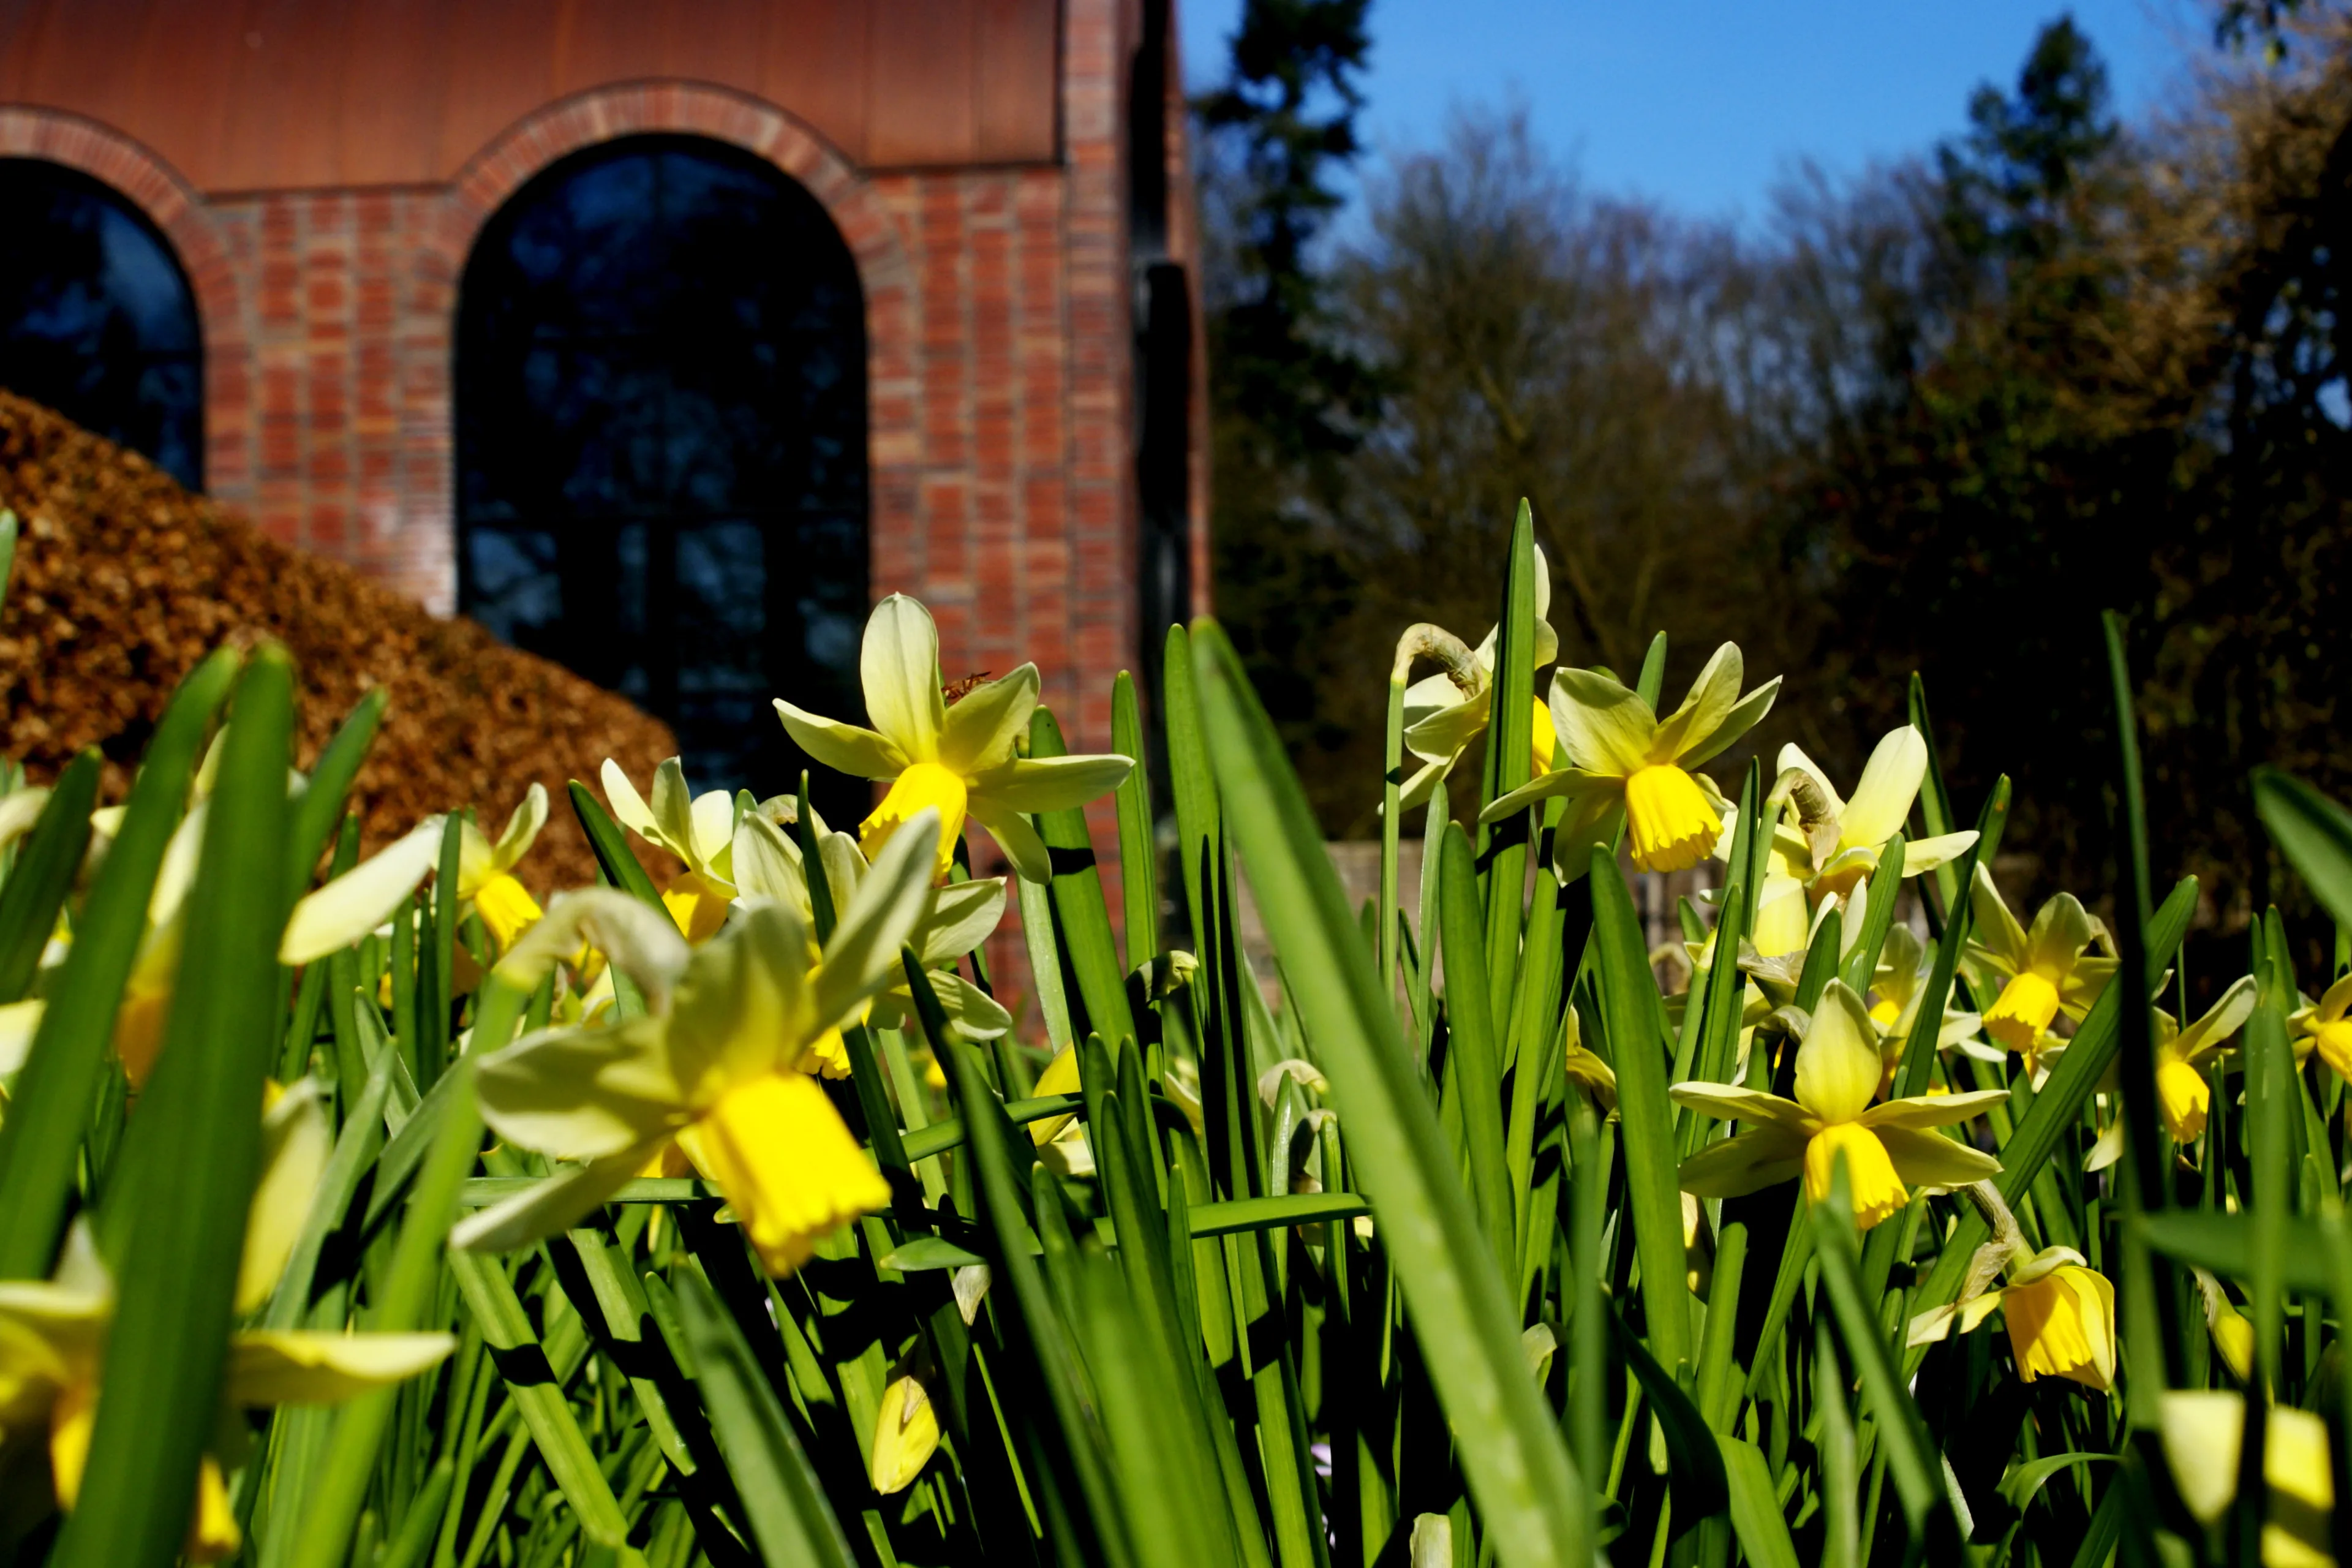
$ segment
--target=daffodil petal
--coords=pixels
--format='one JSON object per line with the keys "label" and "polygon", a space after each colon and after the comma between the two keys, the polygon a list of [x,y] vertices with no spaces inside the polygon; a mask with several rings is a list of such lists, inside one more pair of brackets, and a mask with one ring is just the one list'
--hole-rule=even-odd
{"label": "daffodil petal", "polygon": [[813,1020],[818,1031],[838,1025],[900,971],[900,952],[929,910],[939,828],[936,812],[919,812],[892,837],[841,914],[813,981]]}
{"label": "daffodil petal", "polygon": [[611,815],[621,826],[650,840],[658,834],[654,815],[632,782],[615,762],[608,758],[603,763],[600,774]]}
{"label": "daffodil petal", "polygon": [[1997,1176],[2002,1168],[1999,1159],[1935,1131],[1920,1131],[1903,1126],[1881,1124],[1871,1128],[1886,1150],[1897,1173],[1907,1186],[1958,1186]]}
{"label": "daffodil petal", "polygon": [[1051,857],[1042,838],[1024,816],[995,799],[974,795],[969,802],[970,816],[990,832],[1018,875],[1030,882],[1045,883],[1052,879]]}
{"label": "daffodil petal", "polygon": [[543,827],[548,816],[548,795],[543,784],[534,780],[511,815],[492,851],[493,862],[499,870],[509,870],[530,850]]}
{"label": "daffodil petal", "polygon": [[432,818],[373,857],[303,898],[295,907],[281,935],[278,961],[289,965],[304,965],[360,942],[383,923],[436,865],[443,831],[440,818]]}
{"label": "daffodil petal", "polygon": [[972,779],[971,788],[973,800],[982,798],[1017,812],[1033,813],[1079,807],[1115,790],[1134,768],[1132,760],[1121,755],[1097,754],[1016,760],[1004,767]]}
{"label": "daffodil petal", "polygon": [[1906,723],[1885,734],[1874,750],[1853,791],[1839,816],[1841,843],[1850,846],[1878,846],[1902,831],[1925,776],[1928,760],[1927,744],[1917,728]]}
{"label": "daffodil petal", "polygon": [[[1458,753],[1486,729],[1489,715],[1489,700],[1483,695],[1474,700],[1463,700],[1437,709],[1405,728],[1401,737],[1408,750],[1428,761]],[[1434,678],[1449,690],[1455,690],[1448,678]]]}
{"label": "daffodil petal", "polygon": [[1622,778],[1648,764],[1659,726],[1653,709],[1639,695],[1608,675],[1593,670],[1566,668],[1555,671],[1549,700],[1554,721],[1571,766],[1591,773]]}
{"label": "daffodil petal", "polygon": [[786,731],[795,743],[814,760],[848,776],[874,779],[892,778],[917,760],[908,756],[895,742],[874,731],[813,714],[780,698],[772,703]]}
{"label": "daffodil petal", "polygon": [[1679,706],[1658,721],[1652,761],[1678,758],[1685,750],[1707,738],[1737,705],[1745,664],[1738,646],[1726,641],[1712,653]]}
{"label": "daffodil petal", "polygon": [[1029,662],[1002,678],[982,684],[947,708],[938,752],[940,763],[967,776],[992,770],[1012,760],[1017,739],[1027,734],[1032,715],[1037,706],[1040,679],[1036,665]]}
{"label": "daffodil petal", "polygon": [[263,1118],[262,1173],[250,1205],[235,1300],[239,1313],[255,1311],[270,1296],[304,1226],[334,1141],[316,1084],[305,1079],[282,1093]]}
{"label": "daffodil petal", "polygon": [[1976,830],[1969,829],[1955,833],[1926,837],[1906,842],[1903,875],[1907,879],[1956,860],[1975,846],[1979,836]]}
{"label": "daffodil petal", "polygon": [[1835,1124],[1859,1120],[1874,1095],[1885,1072],[1875,1030],[1862,1002],[1839,980],[1829,981],[1797,1053],[1794,1087],[1797,1100],[1824,1123]]}
{"label": "daffodil petal", "polygon": [[1600,797],[1611,802],[1621,798],[1622,782],[1616,775],[1597,774],[1572,766],[1540,774],[1526,784],[1494,801],[1481,815],[1481,821],[1489,823],[1510,817],[1547,799],[1557,797]]}
{"label": "daffodil petal", "polygon": [[1726,1121],[1742,1121],[1759,1124],[1776,1123],[1794,1128],[1809,1120],[1810,1113],[1801,1104],[1780,1096],[1744,1087],[1694,1080],[1673,1085],[1668,1093],[1676,1105]]}
{"label": "daffodil petal", "polygon": [[2039,910],[2026,938],[2027,964],[2054,973],[2063,973],[2091,942],[2095,930],[2088,912],[2073,894],[2061,891]]}
{"label": "daffodil petal", "polygon": [[2183,1059],[2193,1066],[2220,1047],[2242,1027],[2255,1007],[2257,986],[2252,975],[2246,975],[2234,982],[2209,1011],[2181,1031],[2173,1045]]}
{"label": "daffodil petal", "polygon": [[2005,903],[1994,883],[1989,868],[1979,861],[1971,890],[1971,910],[1975,941],[2000,961],[2006,972],[2013,973],[2029,964],[2027,934]]}
{"label": "daffodil petal", "polygon": [[808,904],[809,893],[799,845],[781,826],[756,813],[746,813],[735,826],[730,868],[739,897],[768,900],[793,904],[796,910]]}
{"label": "daffodil petal", "polygon": [[1795,1179],[1802,1171],[1805,1144],[1804,1135],[1777,1124],[1769,1124],[1705,1146],[1681,1163],[1676,1178],[1682,1190],[1701,1197],[1727,1198],[1742,1195]]}
{"label": "daffodil petal", "polygon": [[1695,737],[1675,760],[1686,769],[1698,767],[1728,749],[1768,715],[1776,701],[1782,678],[1776,677],[1740,699],[1708,734]]}
{"label": "daffodil petal", "polygon": [[335,1404],[414,1377],[439,1363],[456,1349],[456,1336],[444,1332],[331,1333],[310,1331],[256,1331],[235,1334],[230,1342],[224,1384],[229,1404],[244,1406]]}
{"label": "daffodil petal", "polygon": [[2008,1102],[2011,1097],[2006,1089],[1987,1089],[1945,1095],[1907,1097],[1872,1106],[1857,1119],[1864,1124],[1875,1128],[1930,1129],[1957,1124],[1982,1114],[1989,1107]]}
{"label": "daffodil petal", "polygon": [[920,927],[920,955],[926,963],[943,963],[973,952],[1001,925],[1007,900],[1007,889],[1003,879],[980,879],[938,889],[931,910]]}
{"label": "daffodil petal", "polygon": [[481,1059],[476,1076],[484,1120],[501,1138],[536,1152],[564,1159],[598,1159],[631,1150],[666,1132],[689,1114],[686,1086],[673,1068],[661,1019],[643,1016],[614,1026],[541,1030]]}
{"label": "daffodil petal", "polygon": [[927,607],[905,595],[892,594],[877,604],[868,621],[861,647],[861,684],[873,727],[894,743],[909,763],[937,762],[946,710],[941,685],[936,626]]}
{"label": "daffodil petal", "polygon": [[663,1135],[583,1165],[562,1167],[545,1180],[458,1221],[450,1231],[449,1247],[464,1251],[503,1252],[528,1247],[574,1226],[636,1176],[671,1140]]}

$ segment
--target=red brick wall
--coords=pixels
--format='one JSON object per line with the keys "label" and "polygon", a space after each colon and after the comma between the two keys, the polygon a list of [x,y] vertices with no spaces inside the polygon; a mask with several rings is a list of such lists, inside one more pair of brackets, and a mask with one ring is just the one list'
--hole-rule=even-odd
{"label": "red brick wall", "polygon": [[[873,591],[916,593],[938,616],[949,677],[1037,661],[1075,750],[1108,748],[1110,675],[1138,663],[1131,319],[1122,107],[1135,15],[1119,0],[1066,0],[1061,65],[1059,163],[864,174],[782,107],[693,83],[654,83],[601,89],[545,106],[481,150],[450,186],[198,194],[145,150],[104,127],[53,111],[0,107],[0,153],[53,157],[105,179],[147,211],[177,248],[196,291],[205,342],[207,489],[278,538],[345,560],[446,614],[455,602],[450,367],[457,284],[471,241],[501,202],[551,162],[601,140],[651,130],[705,134],[756,152],[808,186],[833,215],[858,261],[868,315]],[[1092,817],[1117,914],[1116,837],[1107,802]]]}

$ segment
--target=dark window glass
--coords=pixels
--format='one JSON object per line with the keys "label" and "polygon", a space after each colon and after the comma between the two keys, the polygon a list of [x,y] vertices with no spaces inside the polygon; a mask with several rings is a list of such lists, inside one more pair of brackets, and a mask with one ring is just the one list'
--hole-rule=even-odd
{"label": "dark window glass", "polygon": [[[805,765],[769,704],[779,694],[816,711],[854,721],[863,712],[855,668],[866,601],[866,382],[862,299],[852,255],[819,202],[767,163],[720,144],[687,138],[635,138],[603,145],[555,165],[523,188],[484,230],[463,277],[457,364],[461,607],[500,637],[625,695],[674,725],[693,787],[786,791]],[[856,811],[865,785],[824,783],[833,816]]]}
{"label": "dark window glass", "polygon": [[131,203],[105,184],[78,171],[37,159],[0,158],[0,212],[7,215],[6,239],[0,246],[0,386],[53,408],[84,427],[146,455],[185,487],[202,483],[202,342],[193,291],[167,241]]}

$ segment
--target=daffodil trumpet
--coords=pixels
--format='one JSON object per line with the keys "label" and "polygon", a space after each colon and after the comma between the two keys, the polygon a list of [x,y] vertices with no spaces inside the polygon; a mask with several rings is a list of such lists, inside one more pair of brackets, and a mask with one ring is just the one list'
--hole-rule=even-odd
{"label": "daffodil trumpet", "polygon": [[937,628],[927,608],[904,595],[892,595],[875,606],[861,645],[861,684],[873,729],[824,718],[779,698],[773,704],[787,731],[808,755],[843,773],[888,784],[885,796],[859,827],[859,842],[873,856],[921,813],[933,812],[938,826],[934,880],[945,882],[967,816],[987,829],[1018,875],[1034,883],[1051,880],[1051,858],[1029,816],[1080,806],[1116,789],[1134,765],[1129,758],[1109,754],[1034,758],[1016,754],[1039,703],[1040,676],[1034,663],[975,687],[949,706],[940,668]]}
{"label": "daffodil trumpet", "polygon": [[1603,671],[1564,668],[1555,671],[1548,704],[1565,762],[1487,806],[1481,820],[1493,823],[1556,796],[1569,803],[1554,838],[1555,869],[1565,883],[1586,872],[1592,846],[1607,841],[1621,816],[1628,829],[1633,864],[1643,871],[1685,870],[1715,852],[1729,808],[1710,779],[1696,769],[1734,743],[1769,712],[1780,687],[1778,678],[1742,696],[1743,662],[1738,647],[1727,642],[1710,658],[1679,708],[1661,721],[1649,702]]}
{"label": "daffodil trumpet", "polygon": [[1677,1173],[1682,1189],[1710,1199],[1736,1196],[1802,1177],[1807,1196],[1816,1204],[1827,1197],[1835,1168],[1843,1162],[1857,1224],[1866,1231],[1905,1207],[1912,1187],[1946,1188],[1981,1180],[2000,1172],[1999,1160],[1933,1130],[1969,1121],[2008,1096],[2005,1089],[1905,1098],[1873,1104],[1884,1074],[1876,1031],[1863,1001],[1841,982],[1832,979],[1805,1026],[1795,1060],[1794,1100],[1736,1085],[1688,1080],[1668,1090],[1675,1103],[1715,1117],[1750,1124],[1729,1139],[1706,1144],[1683,1162]]}

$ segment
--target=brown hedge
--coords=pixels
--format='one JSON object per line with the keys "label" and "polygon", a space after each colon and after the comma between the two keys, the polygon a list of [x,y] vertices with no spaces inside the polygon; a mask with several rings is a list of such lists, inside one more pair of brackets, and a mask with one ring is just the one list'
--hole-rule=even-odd
{"label": "brown hedge", "polygon": [[593,881],[593,861],[563,793],[570,778],[593,781],[603,759],[613,756],[642,783],[676,747],[668,728],[623,700],[544,660],[505,647],[470,621],[441,619],[341,564],[276,543],[235,514],[184,490],[150,463],[28,402],[0,391],[0,504],[17,512],[23,528],[0,627],[0,754],[21,761],[37,779],[47,777],[84,745],[103,749],[107,798],[120,799],[148,732],[178,679],[212,647],[275,638],[292,651],[301,673],[299,762],[307,766],[353,704],[374,685],[388,689],[388,716],[353,791],[368,846],[381,845],[431,813],[472,804],[493,836],[534,778],[551,792],[550,825],[521,873],[539,890]]}

